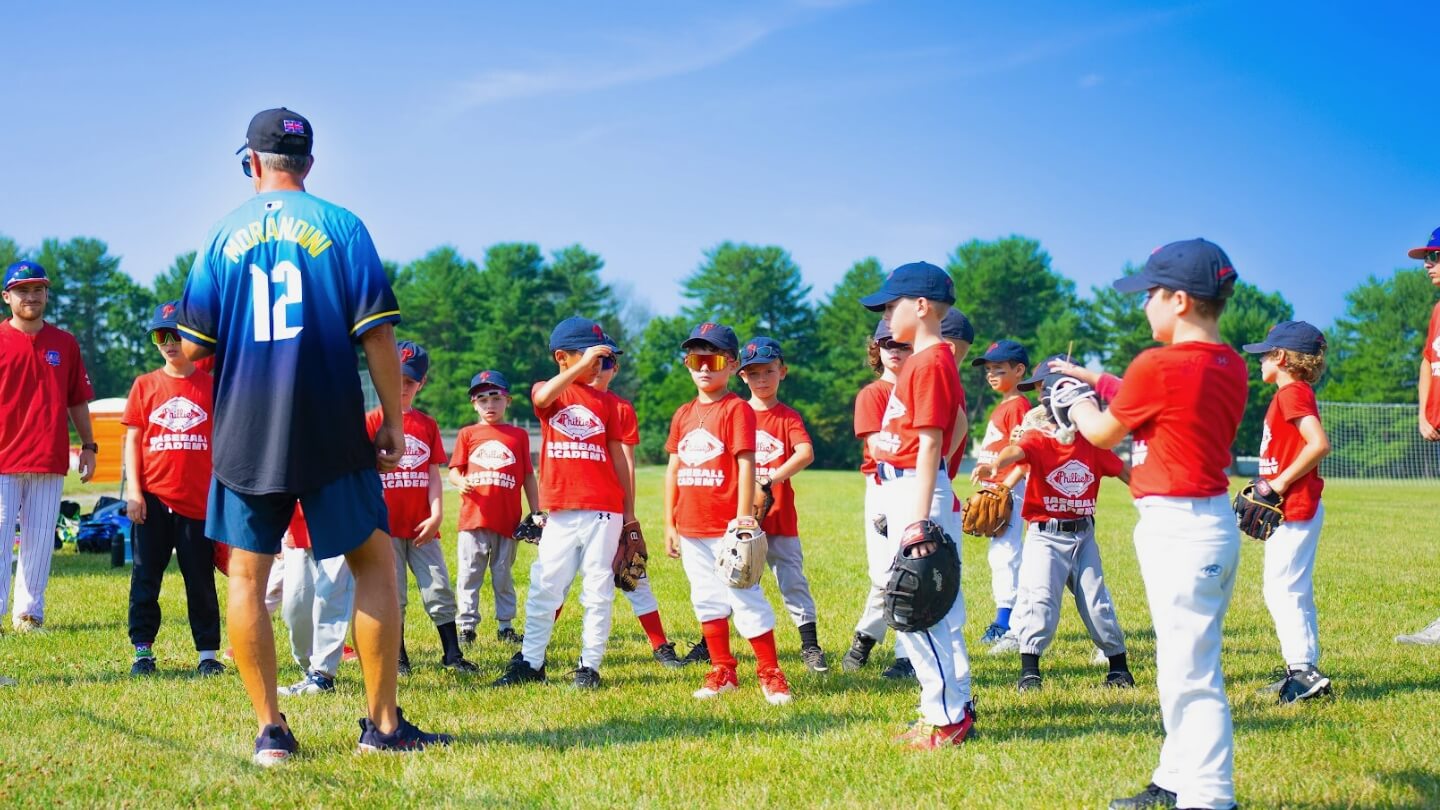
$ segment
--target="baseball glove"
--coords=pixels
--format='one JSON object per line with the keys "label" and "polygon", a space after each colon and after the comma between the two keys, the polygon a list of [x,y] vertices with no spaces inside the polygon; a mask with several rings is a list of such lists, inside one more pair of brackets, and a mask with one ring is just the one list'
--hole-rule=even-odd
{"label": "baseball glove", "polygon": [[545,512],[531,512],[520,523],[513,534],[514,539],[534,544],[538,544],[542,535],[547,515]]}
{"label": "baseball glove", "polygon": [[1256,476],[1236,496],[1233,503],[1239,529],[1248,536],[1263,541],[1268,539],[1278,525],[1284,521],[1282,507],[1284,498],[1275,491],[1265,479]]}
{"label": "baseball glove", "polygon": [[1061,377],[1047,385],[1042,394],[1042,404],[1046,407],[1055,426],[1054,436],[1060,443],[1068,445],[1073,443],[1076,433],[1076,429],[1068,415],[1073,405],[1081,401],[1088,400],[1098,404],[1098,398],[1091,385],[1072,377]]}
{"label": "baseball glove", "polygon": [[772,482],[768,481],[759,482],[758,486],[760,491],[761,498],[754,506],[753,513],[754,517],[757,522],[763,522],[773,506],[775,501],[772,489]]}
{"label": "baseball glove", "polygon": [[612,561],[615,585],[623,591],[632,592],[636,590],[640,579],[645,577],[648,558],[647,548],[639,522],[633,521],[623,525],[616,553]]}
{"label": "baseball glove", "polygon": [[872,519],[872,525],[875,531],[883,537],[888,537],[888,519],[886,515],[882,513],[875,515]]}
{"label": "baseball glove", "polygon": [[1028,432],[1036,430],[1049,433],[1055,425],[1051,422],[1049,410],[1042,404],[1034,407],[1027,411],[1020,424],[1012,429],[1009,439],[1010,443],[1016,443]]}
{"label": "baseball glove", "polygon": [[732,519],[715,550],[715,569],[720,578],[731,588],[743,589],[755,586],[760,581],[765,567],[768,549],[768,538],[752,517]]}
{"label": "baseball glove", "polygon": [[[920,520],[907,527],[901,537],[884,592],[884,614],[888,625],[898,632],[919,632],[934,626],[951,610],[959,594],[961,568],[959,552],[954,540],[931,520]],[[925,556],[915,556],[926,543],[934,547]]]}
{"label": "baseball glove", "polygon": [[962,529],[965,534],[980,537],[996,537],[1008,527],[1012,517],[1012,501],[1010,488],[1002,484],[994,483],[985,483],[977,491],[972,494],[963,507]]}

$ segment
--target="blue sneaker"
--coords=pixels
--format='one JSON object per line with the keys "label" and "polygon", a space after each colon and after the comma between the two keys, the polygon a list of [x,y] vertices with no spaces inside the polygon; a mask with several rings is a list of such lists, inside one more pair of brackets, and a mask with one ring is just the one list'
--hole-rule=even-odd
{"label": "blue sneaker", "polygon": [[362,731],[358,745],[358,753],[389,751],[401,752],[422,750],[434,746],[448,746],[454,741],[451,735],[426,733],[404,719],[402,711],[397,708],[398,728],[390,734],[382,734],[370,719],[364,717],[358,722]]}
{"label": "blue sneaker", "polygon": [[[298,743],[292,732],[283,725],[273,724],[265,726],[261,733],[256,739],[252,761],[259,767],[270,767],[283,763],[299,751]],[[286,719],[282,713],[282,720]]]}
{"label": "blue sneaker", "polygon": [[980,639],[980,643],[987,645],[993,645],[1001,641],[1005,636],[1009,629],[996,623],[992,623],[987,629]]}

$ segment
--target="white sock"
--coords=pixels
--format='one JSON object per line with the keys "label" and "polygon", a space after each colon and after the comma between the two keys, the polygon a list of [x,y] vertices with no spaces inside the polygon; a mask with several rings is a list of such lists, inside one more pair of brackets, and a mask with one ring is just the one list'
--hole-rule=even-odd
{"label": "white sock", "polygon": [[205,650],[199,652],[199,661],[214,660],[217,658],[217,651],[213,650]]}

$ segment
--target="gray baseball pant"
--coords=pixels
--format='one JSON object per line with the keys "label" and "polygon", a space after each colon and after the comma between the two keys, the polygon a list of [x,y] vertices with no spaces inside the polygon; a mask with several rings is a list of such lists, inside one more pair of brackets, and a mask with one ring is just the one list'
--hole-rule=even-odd
{"label": "gray baseball pant", "polygon": [[1072,590],[1076,607],[1094,643],[1108,657],[1125,652],[1125,643],[1110,594],[1104,583],[1100,554],[1094,536],[1093,520],[1081,531],[1074,533],[1044,530],[1035,524],[1030,524],[1023,544],[1018,594],[1013,620],[1021,654],[1042,655],[1053,640],[1058,625],[1062,595],[1067,586]]}
{"label": "gray baseball pant", "polygon": [[817,621],[817,611],[808,581],[803,570],[803,557],[800,538],[791,536],[768,536],[767,562],[781,591],[783,604],[797,627]]}
{"label": "gray baseball pant", "polygon": [[479,592],[484,584],[487,567],[490,572],[495,601],[495,617],[501,626],[509,626],[516,616],[517,602],[513,573],[518,541],[486,529],[477,529],[472,531],[459,531],[457,539],[457,570],[456,589],[458,596],[458,628],[461,632],[474,629],[480,623]]}
{"label": "gray baseball pant", "polygon": [[316,558],[310,549],[285,548],[283,553],[284,573],[283,615],[290,632],[292,654],[295,660],[306,672],[317,671],[334,678],[338,670],[355,602],[355,581],[343,556],[322,559]]}
{"label": "gray baseball pant", "polygon": [[407,566],[413,574],[426,612],[436,626],[455,622],[457,613],[456,595],[449,583],[449,577],[441,545],[438,538],[418,547],[412,540],[392,537],[395,553],[399,604],[402,616],[408,604]]}

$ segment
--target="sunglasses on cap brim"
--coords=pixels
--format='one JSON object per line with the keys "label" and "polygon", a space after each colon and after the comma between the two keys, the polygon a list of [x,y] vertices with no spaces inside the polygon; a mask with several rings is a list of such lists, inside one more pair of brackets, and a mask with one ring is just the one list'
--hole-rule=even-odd
{"label": "sunglasses on cap brim", "polygon": [[684,365],[692,371],[721,371],[728,367],[730,360],[727,356],[715,354],[689,354],[684,359]]}
{"label": "sunglasses on cap brim", "polygon": [[508,397],[508,392],[497,388],[492,388],[473,392],[470,394],[472,401],[486,401],[499,399]]}

